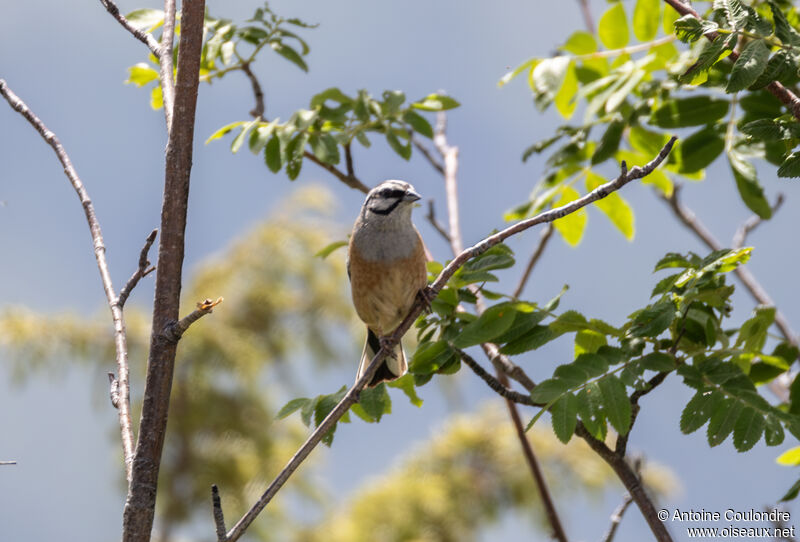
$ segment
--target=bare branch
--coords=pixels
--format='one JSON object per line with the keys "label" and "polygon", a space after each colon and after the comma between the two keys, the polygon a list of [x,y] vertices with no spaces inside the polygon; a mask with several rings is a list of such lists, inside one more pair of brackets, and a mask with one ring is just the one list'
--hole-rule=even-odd
{"label": "bare branch", "polygon": [[491,343],[484,343],[480,345],[492,363],[499,374],[504,374],[521,384],[526,390],[531,391],[536,385],[521,368],[515,364],[506,356],[501,354],[497,346]]}
{"label": "bare branch", "polygon": [[426,159],[433,168],[441,174],[444,175],[444,166],[434,157],[432,152],[417,138],[412,136],[412,143],[420,152]]}
{"label": "bare branch", "polygon": [[167,326],[164,332],[164,337],[169,341],[177,343],[185,332],[191,325],[202,317],[213,312],[213,308],[220,304],[225,299],[219,296],[216,300],[206,299],[202,302],[198,302],[194,311],[180,320]]}
{"label": "bare branch", "polygon": [[[793,92],[777,81],[773,81],[765,88],[784,104],[796,119],[800,120],[800,99]],[[698,12],[689,5],[683,3],[679,0],[663,0],[669,5],[675,9],[680,15],[691,15],[698,19],[702,19]],[[703,35],[708,39],[713,42],[719,34],[714,30]],[[739,54],[735,51],[731,51],[727,58],[730,62],[734,62],[739,58]]]}
{"label": "bare branch", "polygon": [[155,56],[159,59],[160,73],[160,78],[165,118],[168,134],[171,130],[174,110],[175,96],[175,84],[173,72],[173,50],[176,10],[176,5],[175,0],[164,0],[164,11],[165,17],[162,32],[160,48],[161,54]]}
{"label": "bare branch", "polygon": [[[343,398],[317,427],[268,487],[259,499],[226,535],[223,542],[232,542],[239,539],[249,526],[327,433],[357,400],[360,392],[373,377],[380,364],[413,324],[425,308],[427,304],[418,297],[416,301],[405,318],[393,333],[387,337],[360,379],[350,388]],[[428,286],[426,298],[431,299],[436,296],[458,269],[468,261],[482,254],[487,250],[506,239],[538,224],[550,222],[567,215],[619,189],[632,180],[642,178],[651,172],[666,158],[676,139],[674,136],[653,160],[643,167],[636,167],[614,180],[602,185],[586,195],[563,206],[539,214],[529,219],[521,221],[491,236],[459,253],[440,273],[434,282]],[[614,455],[604,444],[600,443],[613,457]],[[584,432],[590,439],[592,437],[583,427]],[[636,491],[631,492],[636,497]]]}
{"label": "bare branch", "polygon": [[369,193],[369,188],[361,182],[358,178],[349,176],[341,171],[333,165],[320,161],[315,155],[308,151],[304,151],[304,157],[331,173],[347,186],[365,193]]}
{"label": "bare branch", "polygon": [[[680,200],[680,186],[676,185],[675,189],[670,197],[660,196],[664,201],[668,203],[672,211],[681,222],[701,239],[706,246],[713,251],[720,250],[722,246],[700,220],[696,216],[693,211],[684,205]],[[756,301],[764,305],[775,306],[773,301],[755,277],[746,266],[738,266],[734,272]],[[780,310],[776,308],[775,323],[786,340],[794,345],[798,344],[797,336]]]}
{"label": "bare branch", "polygon": [[344,144],[345,158],[346,162],[347,174],[349,178],[355,178],[354,168],[351,148],[351,144],[349,142]]}
{"label": "bare branch", "polygon": [[461,349],[455,349],[462,360],[478,377],[485,381],[491,389],[503,397],[515,403],[523,404],[529,406],[537,406],[541,407],[546,405],[541,403],[537,403],[532,400],[529,394],[525,394],[514,391],[503,384],[496,378],[490,374],[473,358]]}
{"label": "bare branch", "polygon": [[552,224],[548,224],[548,226],[542,230],[538,244],[531,257],[525,269],[516,289],[512,295],[513,299],[518,299],[522,293],[532,272],[542,255],[553,233],[553,228]]}
{"label": "bare branch", "polygon": [[118,297],[117,302],[120,308],[123,308],[126,301],[132,291],[141,279],[156,269],[150,265],[148,258],[148,254],[151,247],[155,240],[158,230],[154,229],[149,235],[140,253],[138,267],[121,291]]}
{"label": "bare branch", "polygon": [[109,382],[109,394],[111,403],[114,408],[118,409],[120,400],[119,382],[113,372],[108,372],[107,374]]}
{"label": "bare branch", "polygon": [[224,542],[227,540],[225,524],[218,487],[215,483],[212,487],[212,504],[217,538],[219,542]]}
{"label": "bare branch", "polygon": [[451,243],[450,235],[449,234],[436,218],[435,213],[434,200],[430,199],[428,202],[428,212],[426,217],[430,223],[439,234],[449,243]]}
{"label": "bare branch", "polygon": [[125,16],[120,13],[118,8],[112,0],[100,0],[101,3],[112,16],[129,32],[137,39],[146,45],[157,59],[161,56],[161,49],[157,41],[148,33],[136,28],[129,22]]}
{"label": "bare branch", "polygon": [[585,25],[588,32],[593,33],[595,32],[595,27],[593,19],[589,5],[588,0],[578,0],[581,10]]}
{"label": "bare branch", "polygon": [[457,254],[464,250],[460,227],[457,183],[458,161],[458,147],[449,145],[446,138],[446,115],[443,111],[437,115],[436,131],[434,137],[434,143],[437,149],[443,157],[444,165],[443,173],[445,185],[449,223],[449,236],[453,253]]}
{"label": "bare branch", "polygon": [[627,492],[623,497],[623,501],[615,510],[610,519],[611,522],[608,530],[603,538],[603,542],[612,542],[616,534],[616,532],[623,517],[628,508],[633,501],[632,497]]}
{"label": "bare branch", "polygon": [[16,465],[17,463],[17,461],[13,460],[9,461],[0,461],[0,466],[5,465]]}
{"label": "bare branch", "polygon": [[264,94],[261,86],[257,78],[252,71],[250,67],[250,62],[247,61],[242,63],[241,69],[246,75],[250,81],[256,103],[255,108],[249,113],[254,117],[259,118],[263,118],[265,114],[265,107]]}
{"label": "bare branch", "polygon": [[126,472],[126,478],[130,483],[133,455],[133,434],[131,422],[128,377],[128,352],[124,318],[121,306],[117,306],[117,299],[108,268],[102,231],[91,200],[68,155],[58,138],[30,109],[8,86],[4,79],[0,79],[0,92],[12,108],[23,116],[52,148],[63,167],[66,175],[77,194],[83,208],[92,239],[95,256],[106,299],[110,309],[114,328],[114,338],[117,364],[119,373],[119,390],[118,413]]}
{"label": "bare branch", "polygon": [[185,244],[185,233],[192,160],[195,117],[204,26],[205,0],[183,0],[181,12],[181,26],[173,118],[168,135],[157,269],[156,274],[151,337],[140,425],[133,468],[123,515],[123,542],[143,542],[150,539],[154,516],[159,471],[167,424],[177,344],[165,338],[165,332],[179,317],[180,298]]}
{"label": "bare branch", "polygon": [[[759,225],[762,223],[763,219],[757,215],[753,215],[743,223],[740,226],[734,236],[732,242],[732,248],[736,249],[743,248],[747,235]],[[772,214],[774,215],[781,207],[784,201],[784,195],[779,192],[775,203],[772,207]]]}

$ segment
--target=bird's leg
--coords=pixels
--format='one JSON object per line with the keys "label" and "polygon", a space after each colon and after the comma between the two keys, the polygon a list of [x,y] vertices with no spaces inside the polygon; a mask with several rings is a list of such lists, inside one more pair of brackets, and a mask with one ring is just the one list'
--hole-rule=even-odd
{"label": "bird's leg", "polygon": [[381,348],[387,350],[389,356],[393,358],[397,359],[397,356],[394,350],[397,345],[392,343],[391,338],[383,336],[379,338],[379,341]]}
{"label": "bird's leg", "polygon": [[431,305],[436,296],[431,290],[429,286],[426,286],[417,292],[417,297],[423,305],[426,312],[431,313]]}

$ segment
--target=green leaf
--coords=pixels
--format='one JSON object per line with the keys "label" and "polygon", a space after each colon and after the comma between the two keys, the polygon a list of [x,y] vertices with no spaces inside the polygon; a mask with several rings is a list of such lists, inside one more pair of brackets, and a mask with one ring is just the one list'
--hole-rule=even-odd
{"label": "green leaf", "polygon": [[326,246],[313,255],[314,257],[318,257],[322,259],[326,258],[337,249],[348,245],[348,241],[335,241]]}
{"label": "green leaf", "polygon": [[569,290],[569,286],[565,284],[557,295],[546,303],[543,307],[543,311],[549,312],[553,311],[557,309],[559,305],[561,297]]}
{"label": "green leaf", "polygon": [[626,388],[620,379],[613,375],[609,375],[597,381],[604,412],[609,422],[617,431],[621,435],[626,435],[630,428],[632,414],[630,401],[627,394]]}
{"label": "green leaf", "polygon": [[697,264],[692,262],[691,258],[678,253],[668,253],[655,265],[654,272],[662,269],[673,268],[695,268]]}
{"label": "green leaf", "polygon": [[697,430],[705,424],[711,417],[713,413],[717,408],[723,396],[720,392],[699,390],[687,404],[682,412],[680,420],[680,429],[685,434],[689,434]]}
{"label": "green leaf", "polygon": [[723,442],[733,430],[737,419],[742,410],[743,406],[741,402],[727,398],[723,398],[716,405],[711,416],[707,431],[708,442],[711,447],[717,446]]}
{"label": "green leaf", "polygon": [[727,93],[737,92],[746,88],[753,84],[767,67],[767,62],[770,55],[770,50],[763,40],[753,40],[742,50],[731,71],[730,77],[725,89]]}
{"label": "green leaf", "polygon": [[658,0],[637,0],[634,10],[633,17],[633,28],[634,34],[639,41],[646,42],[655,38],[658,30],[661,12],[661,2]]}
{"label": "green leaf", "polygon": [[547,379],[535,386],[531,393],[532,400],[538,403],[549,403],[564,395],[569,389],[567,383],[559,379]]}
{"label": "green leaf", "polygon": [[781,141],[789,139],[800,139],[800,124],[796,120],[772,119],[758,119],[741,126],[740,131],[746,134],[765,141]]}
{"label": "green leaf", "polygon": [[559,56],[545,59],[538,63],[532,72],[531,82],[533,91],[539,95],[537,99],[540,106],[546,105],[554,100],[566,77],[567,70],[571,63],[571,58],[564,56]]}
{"label": "green leaf", "polygon": [[725,146],[724,140],[718,131],[712,126],[707,126],[692,134],[682,141],[678,149],[679,172],[680,173],[691,173],[699,171],[709,166],[722,152]]}
{"label": "green leaf", "polygon": [[150,101],[150,105],[153,110],[160,110],[163,106],[163,95],[161,85],[157,85],[152,88],[151,92]]}
{"label": "green leaf", "polygon": [[552,427],[558,439],[565,444],[569,442],[574,432],[577,425],[578,401],[575,395],[567,393],[555,402],[550,408]]}
{"label": "green leaf", "polygon": [[629,39],[629,34],[626,14],[622,2],[613,2],[611,7],[602,15],[598,23],[598,35],[600,40],[607,49],[617,49],[627,46]]}
{"label": "green leaf", "polygon": [[742,324],[735,345],[737,348],[742,346],[745,351],[758,353],[762,350],[766,341],[768,330],[774,321],[776,312],[775,307],[759,306],[754,311],[754,315]]}
{"label": "green leaf", "polygon": [[510,341],[501,348],[501,353],[511,355],[519,354],[531,350],[539,348],[559,336],[547,326],[536,325],[519,338]]}
{"label": "green leaf", "polygon": [[591,33],[584,31],[575,31],[570,36],[562,47],[560,48],[565,51],[577,55],[583,55],[593,53],[597,51],[597,43],[594,37]]}
{"label": "green leaf", "polygon": [[777,172],[778,177],[791,178],[795,178],[800,177],[800,152],[793,152],[788,155],[780,166]]}
{"label": "green leaf", "polygon": [[132,11],[125,16],[128,21],[134,28],[146,32],[150,32],[158,27],[163,23],[164,17],[164,12],[161,10],[144,8]]}
{"label": "green leaf", "polygon": [[764,194],[763,188],[758,181],[755,167],[749,162],[737,150],[731,149],[726,153],[741,197],[747,207],[763,219],[767,219],[771,218],[772,212],[771,208]]}
{"label": "green leaf", "polygon": [[308,67],[307,65],[301,56],[296,50],[289,46],[277,41],[274,41],[270,43],[271,48],[277,53],[294,64],[305,72],[308,72]]}
{"label": "green leaf", "polygon": [[784,440],[785,436],[783,428],[779,419],[775,416],[771,415],[767,415],[765,419],[765,427],[764,431],[765,441],[768,446],[776,446],[781,444]]}
{"label": "green leaf", "polygon": [[448,96],[434,93],[411,104],[414,108],[426,111],[442,111],[452,109],[460,106],[459,102]]}
{"label": "green leaf", "polygon": [[497,344],[504,344],[512,341],[522,336],[530,331],[546,317],[546,313],[542,311],[535,311],[533,312],[518,312],[512,324],[506,332],[494,339]]}
{"label": "green leaf", "polygon": [[247,135],[254,126],[258,123],[258,119],[254,119],[254,120],[246,123],[242,126],[242,130],[240,132],[233,140],[231,144],[231,153],[236,154],[241,147],[247,137]]}
{"label": "green leaf", "polygon": [[372,388],[366,388],[361,391],[359,397],[359,404],[367,415],[375,422],[379,422],[383,415],[391,413],[391,399],[386,389],[385,385],[382,383]]}
{"label": "green leaf", "polygon": [[585,353],[595,353],[602,346],[607,345],[607,340],[605,335],[596,331],[587,329],[584,329],[577,332],[574,340],[575,348],[575,356]]}
{"label": "green leaf", "polygon": [[609,123],[608,127],[601,138],[591,159],[591,164],[596,165],[614,156],[619,147],[623,132],[626,126],[625,122],[621,120],[615,120]]}
{"label": "green leaf", "polygon": [[[691,14],[687,14],[674,21],[673,26],[676,37],[682,42],[689,43],[696,41],[702,37],[705,32],[700,20]],[[673,30],[671,28],[668,32],[665,28],[665,33],[669,33]],[[667,10],[667,14],[673,11],[675,10]]]}
{"label": "green leaf", "polygon": [[311,400],[307,398],[302,397],[293,399],[286,403],[279,411],[276,415],[276,419],[283,419],[287,417],[297,410],[301,409],[311,402]]}
{"label": "green leaf", "polygon": [[641,359],[640,364],[643,369],[661,372],[674,370],[676,366],[675,360],[668,354],[661,352],[653,352],[646,355]]}
{"label": "green leaf", "polygon": [[257,128],[251,132],[248,144],[250,151],[257,155],[264,148],[270,137],[274,132],[277,125],[276,121],[268,123],[259,122]]}
{"label": "green leaf", "polygon": [[[342,386],[339,391],[334,394],[324,395],[317,398],[314,414],[315,424],[318,427],[328,415],[343,398],[347,391],[347,386]],[[321,441],[330,447],[333,441],[335,431],[338,424],[335,424],[326,434]]]}
{"label": "green leaf", "polygon": [[405,144],[401,143],[398,137],[393,131],[390,130],[386,132],[386,137],[387,141],[392,149],[399,155],[406,160],[410,159],[412,151],[410,140]]}
{"label": "green leaf", "polygon": [[778,464],[786,466],[796,466],[800,465],[800,446],[789,449],[785,452],[779,456],[776,460]]}
{"label": "green leaf", "polygon": [[[632,240],[635,232],[633,211],[627,202],[616,191],[603,198],[595,202],[595,206],[604,213],[612,223],[628,240]],[[586,174],[586,187],[589,192],[607,182],[604,178],[590,170]]]}
{"label": "green leaf", "polygon": [[280,149],[280,143],[279,138],[274,134],[267,143],[265,147],[265,162],[271,172],[276,173],[282,168],[282,159]]}
{"label": "green leaf", "polygon": [[695,63],[693,64],[682,74],[677,78],[680,82],[688,84],[698,85],[706,81],[708,77],[703,74],[720,60],[728,56],[735,42],[727,37],[719,35],[713,41],[705,43]]}
{"label": "green leaf", "polygon": [[588,323],[585,317],[577,311],[571,310],[563,313],[556,318],[557,319],[550,324],[550,329],[556,333],[561,334],[569,332],[578,331],[587,328]]}
{"label": "green leaf", "polygon": [[[556,229],[570,246],[576,246],[582,239],[586,224],[586,213],[584,208],[554,221],[553,224]],[[569,186],[563,186],[560,190],[560,198],[554,203],[554,207],[560,207],[565,205],[574,200],[578,199],[580,195],[575,189]]]}
{"label": "green leaf", "polygon": [[631,329],[631,335],[635,337],[656,337],[668,328],[676,316],[676,310],[672,300],[665,298],[653,305],[651,305],[635,314]]}
{"label": "green leaf", "polygon": [[128,68],[129,76],[125,83],[128,84],[134,84],[138,87],[141,87],[155,80],[159,80],[159,73],[149,65],[146,63],[139,63]]}
{"label": "green leaf", "polygon": [[454,339],[453,344],[458,348],[464,348],[475,345],[488,342],[506,332],[512,324],[517,314],[511,303],[503,303],[491,307],[481,314],[478,319],[465,326],[460,334]]}
{"label": "green leaf", "polygon": [[428,138],[433,138],[434,133],[433,129],[427,119],[412,110],[408,110],[403,114],[403,118],[406,123],[412,127],[414,131]]}
{"label": "green leaf", "polygon": [[733,443],[738,452],[744,452],[751,449],[761,438],[764,431],[765,423],[764,416],[753,408],[745,407],[736,420],[733,433]]}
{"label": "green leaf", "polygon": [[602,410],[600,391],[597,382],[591,382],[583,389],[578,392],[577,397],[577,410],[582,422],[588,431],[598,440],[605,441],[607,430],[605,415]]}
{"label": "green leaf", "polygon": [[340,154],[336,140],[330,133],[324,133],[318,134],[314,133],[310,137],[309,141],[311,148],[313,154],[321,161],[328,164],[338,164],[340,160]]}
{"label": "green leaf", "polygon": [[797,480],[791,487],[787,492],[780,500],[781,502],[788,501],[795,499],[800,491],[800,480]]}
{"label": "green leaf", "polygon": [[577,107],[576,95],[578,91],[578,81],[574,62],[570,62],[561,85],[554,99],[554,105],[563,118],[568,119],[571,117]]}
{"label": "green leaf", "polygon": [[651,121],[654,125],[664,128],[676,128],[709,124],[722,118],[726,115],[729,109],[729,101],[703,95],[670,100],[664,103],[651,114]]}
{"label": "green leaf", "polygon": [[224,126],[219,129],[210,136],[205,142],[205,145],[212,141],[220,138],[226,135],[235,128],[242,125],[247,123],[247,121],[237,121]]}
{"label": "green leaf", "polygon": [[331,87],[313,96],[310,102],[310,108],[314,109],[325,104],[325,102],[329,100],[342,104],[348,104],[354,101],[353,99],[345,94],[337,87]]}
{"label": "green leaf", "polygon": [[455,355],[449,344],[443,340],[420,344],[412,357],[409,367],[409,371],[416,374],[429,374],[437,371]]}
{"label": "green leaf", "polygon": [[515,262],[512,251],[507,245],[500,243],[490,248],[480,255],[466,263],[462,268],[468,271],[487,271],[501,269],[505,269],[513,266]]}
{"label": "green leaf", "polygon": [[532,58],[527,60],[512,70],[503,75],[503,76],[498,82],[498,87],[502,88],[506,84],[516,77],[524,71],[532,69],[540,60],[536,58]]}
{"label": "green leaf", "polygon": [[408,373],[400,378],[388,383],[388,386],[402,390],[408,398],[411,403],[416,407],[421,407],[424,401],[417,395],[414,380],[414,374]]}

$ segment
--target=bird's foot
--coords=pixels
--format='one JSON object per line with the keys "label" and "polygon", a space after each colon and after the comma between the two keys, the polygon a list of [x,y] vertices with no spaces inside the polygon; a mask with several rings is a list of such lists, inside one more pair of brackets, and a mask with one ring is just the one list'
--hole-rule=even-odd
{"label": "bird's foot", "polygon": [[391,358],[397,359],[397,355],[395,352],[395,347],[398,345],[388,337],[380,337],[379,341],[381,348],[386,350],[388,352],[388,356],[393,357]]}
{"label": "bird's foot", "polygon": [[431,305],[436,296],[432,291],[428,285],[417,292],[417,297],[423,305],[426,312],[431,313]]}

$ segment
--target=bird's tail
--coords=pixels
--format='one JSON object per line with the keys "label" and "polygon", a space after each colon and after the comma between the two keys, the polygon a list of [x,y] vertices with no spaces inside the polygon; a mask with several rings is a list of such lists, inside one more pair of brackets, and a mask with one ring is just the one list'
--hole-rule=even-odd
{"label": "bird's tail", "polygon": [[[394,357],[390,355],[385,358],[368,385],[368,387],[373,387],[384,381],[392,381],[404,375],[407,371],[407,364],[402,346],[398,344],[393,351]],[[369,327],[357,374],[356,381],[360,379],[376,354],[380,349],[380,342],[378,337]]]}

